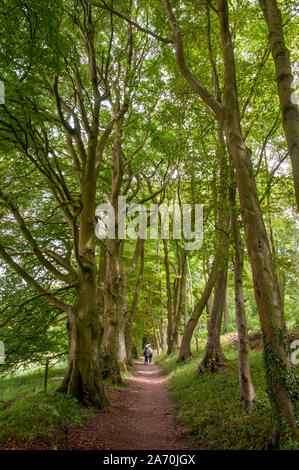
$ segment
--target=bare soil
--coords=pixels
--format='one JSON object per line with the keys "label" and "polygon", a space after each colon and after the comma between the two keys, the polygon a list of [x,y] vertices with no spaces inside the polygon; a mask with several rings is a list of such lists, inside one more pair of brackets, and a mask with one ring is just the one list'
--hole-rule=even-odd
{"label": "bare soil", "polygon": [[4,448],[25,449],[75,449],[134,450],[144,449],[149,450],[190,450],[186,441],[187,433],[175,420],[174,405],[166,389],[166,379],[162,374],[160,368],[154,364],[145,364],[135,361],[133,375],[126,380],[126,387],[120,390],[108,389],[107,393],[110,403],[110,408],[108,412],[101,412],[86,421],[83,426],[73,426],[68,428],[67,437],[68,443],[59,431],[50,438],[42,437],[16,445],[12,442],[7,442]]}

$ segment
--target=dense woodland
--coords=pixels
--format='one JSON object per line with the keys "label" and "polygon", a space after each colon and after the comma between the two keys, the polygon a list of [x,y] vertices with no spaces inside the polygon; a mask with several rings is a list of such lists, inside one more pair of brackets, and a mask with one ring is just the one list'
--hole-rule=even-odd
{"label": "dense woodland", "polygon": [[[287,425],[294,440],[299,439],[299,397],[298,376],[292,363],[289,333],[299,329],[299,171],[298,64],[296,0],[93,0],[0,0],[0,79],[5,85],[5,103],[0,105],[0,199],[1,221],[0,244],[0,338],[5,344],[6,362],[0,366],[1,379],[26,368],[50,366],[59,360],[66,363],[64,378],[57,390],[89,407],[104,409],[108,404],[103,382],[120,385],[146,343],[152,343],[157,357],[160,353],[181,363],[197,360],[194,374],[200,379],[209,374],[214,377],[231,366],[221,342],[221,335],[237,336],[239,395],[246,410],[254,406],[256,394],[251,374],[249,336],[260,331],[263,344],[263,372],[266,378],[265,389],[275,425],[273,435]],[[198,250],[187,250],[184,239],[149,238],[124,238],[97,238],[98,206],[109,202],[116,212],[116,230],[120,221],[118,197],[125,196],[128,204],[142,205],[149,210],[151,204],[203,205],[203,244]],[[204,345],[204,354],[191,358],[199,343]]]}

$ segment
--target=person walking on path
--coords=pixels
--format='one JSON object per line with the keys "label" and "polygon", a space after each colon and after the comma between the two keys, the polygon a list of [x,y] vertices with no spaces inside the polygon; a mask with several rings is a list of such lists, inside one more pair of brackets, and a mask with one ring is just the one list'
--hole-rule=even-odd
{"label": "person walking on path", "polygon": [[149,350],[149,345],[146,345],[143,352],[144,360],[144,364],[148,364],[149,360],[149,355],[150,357]]}

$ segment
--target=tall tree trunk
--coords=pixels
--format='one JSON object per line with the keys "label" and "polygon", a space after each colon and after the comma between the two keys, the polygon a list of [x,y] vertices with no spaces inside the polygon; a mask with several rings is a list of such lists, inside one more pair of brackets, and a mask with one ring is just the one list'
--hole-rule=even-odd
{"label": "tall tree trunk", "polygon": [[163,352],[166,348],[167,350],[167,331],[166,320],[165,316],[162,311],[162,316],[160,321],[159,328],[160,335],[161,341],[161,348]]}
{"label": "tall tree trunk", "polygon": [[169,268],[168,247],[167,240],[163,239],[164,257],[164,262],[166,278],[167,296],[167,318],[168,322],[167,329],[167,354],[171,354],[172,350],[172,339],[174,322],[173,313],[173,302],[171,285]]}
{"label": "tall tree trunk", "polygon": [[224,307],[223,324],[223,332],[226,333],[227,331],[229,319],[229,313],[228,296],[228,289],[226,289],[225,298]]}
{"label": "tall tree trunk", "polygon": [[235,250],[234,273],[235,307],[236,321],[238,332],[238,348],[239,370],[239,381],[241,397],[247,407],[251,407],[255,394],[254,386],[251,379],[249,353],[249,346],[245,307],[243,289],[243,259],[244,249],[238,223],[237,209],[236,204],[236,194],[235,181],[232,180],[230,189],[231,211],[231,224]]}
{"label": "tall tree trunk", "polygon": [[121,188],[123,176],[123,155],[121,137],[121,126],[118,127],[112,148],[112,163],[111,167],[112,185],[110,203],[114,210],[115,218],[115,238],[106,238],[106,278],[105,301],[104,335],[102,347],[103,367],[103,377],[107,378],[114,383],[122,384],[121,370],[127,370],[128,364],[126,353],[125,328],[125,323],[124,314],[127,310],[126,301],[126,279],[123,269],[122,254],[123,256],[124,241],[118,238],[118,230],[121,216],[118,205],[118,198],[121,194]]}
{"label": "tall tree trunk", "polygon": [[120,305],[119,316],[119,342],[118,359],[122,370],[127,371],[129,366],[127,353],[126,334],[126,317],[128,308],[127,305],[127,295],[126,282],[127,280],[125,276],[123,276],[121,284],[121,294],[122,300]]}
{"label": "tall tree trunk", "polygon": [[269,43],[275,66],[276,79],[284,130],[285,132],[292,167],[295,193],[297,204],[297,209],[299,212],[299,107],[293,95],[294,91],[293,79],[290,61],[290,54],[285,44],[282,23],[281,14],[276,0],[258,0],[267,24]]}
{"label": "tall tree trunk", "polygon": [[121,370],[125,368],[125,358],[122,362],[121,360],[125,350],[124,325],[124,320],[122,315],[124,306],[123,303],[123,286],[122,257],[123,241],[115,239],[107,239],[107,260],[106,265],[107,269],[106,276],[105,305],[104,334],[102,347],[103,369],[103,377],[108,378],[113,383],[122,384]]}
{"label": "tall tree trunk", "polygon": [[[132,324],[135,311],[137,307],[138,298],[143,271],[144,257],[143,250],[144,240],[138,239],[135,249],[131,266],[124,272],[122,258],[124,246],[124,241],[116,239],[107,241],[107,247],[109,266],[107,263],[107,290],[106,294],[107,305],[110,305],[110,312],[105,310],[105,321],[103,351],[103,355],[106,367],[105,376],[110,377],[114,381],[120,382],[120,377],[116,373],[115,364],[118,363],[118,369],[122,371],[127,371],[131,361],[132,332],[127,331],[132,329]],[[140,252],[141,254],[141,268],[138,278],[132,308],[128,312],[127,299],[127,280],[128,276],[136,267]],[[109,346],[110,342],[115,345],[118,341],[118,348]],[[111,366],[115,370],[108,370]]]}
{"label": "tall tree trunk", "polygon": [[[162,291],[161,280],[159,280],[159,293],[161,301],[161,308],[160,312],[161,318],[159,324],[159,330],[160,342],[162,351],[164,351],[167,347],[167,331],[166,320],[162,302]],[[160,266],[160,243],[158,239],[157,241],[157,271],[159,276],[161,271]]]}
{"label": "tall tree trunk", "polygon": [[95,191],[96,185],[93,165],[87,165],[82,184],[82,210],[80,216],[80,225],[78,249],[80,264],[77,275],[76,296],[74,305],[69,314],[69,340],[70,338],[68,365],[66,376],[58,390],[76,398],[84,405],[91,405],[98,408],[102,408],[106,402],[102,383],[99,356],[101,328],[99,317],[98,304],[97,271],[95,253]]}
{"label": "tall tree trunk", "polygon": [[212,290],[215,284],[215,289],[213,306],[209,320],[208,329],[208,338],[204,358],[199,367],[198,371],[201,372],[206,368],[212,368],[224,364],[225,358],[221,348],[220,339],[222,317],[224,308],[226,287],[227,283],[227,272],[229,241],[228,231],[229,223],[227,204],[228,194],[227,181],[227,159],[222,130],[218,124],[218,154],[220,161],[220,183],[219,203],[224,205],[218,211],[217,216],[215,244],[215,256],[211,273],[202,297],[194,312],[185,328],[180,351],[178,361],[184,360],[191,356],[191,352],[190,347],[192,335],[201,314],[211,295]]}
{"label": "tall tree trunk", "polygon": [[210,295],[208,300],[206,306],[207,323],[207,329],[209,326],[209,321],[213,306],[213,292],[211,292],[211,295]]}
{"label": "tall tree trunk", "polygon": [[219,192],[216,226],[215,249],[218,260],[218,270],[214,290],[214,298],[213,305],[209,320],[208,331],[208,338],[203,359],[198,368],[198,372],[201,373],[206,369],[213,371],[226,363],[226,358],[222,351],[220,339],[222,318],[225,306],[225,301],[227,286],[228,256],[229,250],[229,222],[228,199],[228,189],[227,180],[229,175],[228,170],[227,153],[222,128],[218,122],[217,136],[218,144],[217,152],[220,163]]}
{"label": "tall tree trunk", "polygon": [[144,240],[140,240],[141,244],[140,255],[140,267],[138,275],[133,299],[130,311],[126,315],[126,344],[127,356],[129,365],[132,365],[132,355],[133,339],[133,335],[132,328],[134,319],[138,304],[139,295],[141,287],[144,270]]}
{"label": "tall tree trunk", "polygon": [[[266,181],[267,186],[269,189],[267,192],[267,212],[268,218],[269,236],[270,246],[272,251],[272,255],[276,256],[276,249],[274,237],[273,227],[271,213],[271,199],[270,195],[271,195],[270,187],[271,189],[270,180],[268,165],[267,153],[265,151],[264,155],[265,159]],[[276,265],[275,267],[274,265],[281,295],[282,305],[284,305],[284,286],[282,280],[281,274],[278,270]]]}
{"label": "tall tree trunk", "polygon": [[180,339],[180,329],[182,316],[184,295],[184,289],[186,281],[186,251],[183,249],[181,253],[179,247],[177,244],[178,264],[179,264],[178,275],[174,284],[174,296],[173,294],[174,302],[173,306],[174,310],[174,321],[172,337],[172,343],[171,348],[172,352],[179,349]]}
{"label": "tall tree trunk", "polygon": [[98,306],[100,317],[102,320],[104,317],[104,295],[106,280],[106,244],[104,240],[102,240],[100,244],[100,257],[97,277],[98,293]]}
{"label": "tall tree trunk", "polygon": [[[209,320],[211,313],[213,305],[213,288],[206,304],[206,324],[207,330],[209,325]],[[205,282],[207,282],[207,276],[209,265],[208,261],[207,263],[205,256],[203,259],[203,270]],[[214,250],[216,253],[216,249],[214,245]],[[216,218],[215,220],[215,226],[216,224]],[[215,246],[215,241],[214,244]]]}
{"label": "tall tree trunk", "polygon": [[[209,320],[208,337],[204,356],[198,368],[198,372],[201,373],[205,370],[215,371],[226,363],[226,359],[221,347],[220,338],[222,317],[224,309],[226,288],[227,284],[227,258],[222,260],[223,262],[221,268],[218,267],[214,291],[214,300],[211,315]],[[227,249],[228,247],[228,241],[227,243]]]}
{"label": "tall tree trunk", "polygon": [[188,321],[188,293],[187,288],[188,290],[187,283],[186,274],[185,276],[183,289],[183,293],[184,313],[184,325],[185,327]]}
{"label": "tall tree trunk", "polygon": [[241,214],[245,229],[247,249],[251,265],[256,300],[264,338],[264,353],[269,396],[277,417],[284,417],[299,439],[299,432],[295,414],[296,404],[299,398],[297,380],[290,359],[288,344],[288,336],[284,319],[282,303],[277,280],[275,274],[266,230],[259,202],[251,160],[251,153],[244,143],[241,128],[233,46],[229,27],[228,6],[227,0],[217,0],[217,6],[224,63],[224,101],[223,105],[213,96],[207,90],[190,71],[185,63],[181,34],[168,0],[162,0],[166,14],[174,36],[177,63],[185,79],[204,102],[214,113],[218,121],[223,124],[230,153],[232,157],[235,169],[241,208]]}
{"label": "tall tree trunk", "polygon": [[284,417],[287,421],[297,437],[299,437],[299,432],[295,416],[295,409],[298,398],[298,386],[293,368],[290,359],[288,343],[288,336],[284,319],[283,308],[278,282],[275,273],[270,250],[269,242],[260,207],[251,160],[251,151],[246,147],[241,130],[234,58],[233,47],[229,28],[228,9],[227,0],[217,0],[218,13],[225,69],[224,108],[224,126],[229,149],[235,168],[243,222],[245,228],[247,248],[251,266],[255,293],[264,339],[264,353],[268,391],[271,403],[278,417]]}
{"label": "tall tree trunk", "polygon": [[179,353],[178,362],[183,361],[187,359],[192,356],[191,349],[191,342],[193,334],[199,319],[207,303],[216,280],[217,270],[217,260],[214,260],[209,277],[204,290],[199,301],[196,305],[190,317],[184,330],[183,336]]}
{"label": "tall tree trunk", "polygon": [[189,281],[190,297],[190,301],[191,313],[193,312],[194,308],[193,290],[193,286],[192,275],[188,258],[187,256],[187,265]]}
{"label": "tall tree trunk", "polygon": [[160,340],[159,331],[157,327],[157,323],[154,314],[153,309],[152,300],[150,292],[148,285],[146,286],[147,290],[147,293],[149,302],[149,306],[150,314],[153,330],[153,334],[155,346],[156,346],[158,355],[160,354],[160,349],[161,345]]}

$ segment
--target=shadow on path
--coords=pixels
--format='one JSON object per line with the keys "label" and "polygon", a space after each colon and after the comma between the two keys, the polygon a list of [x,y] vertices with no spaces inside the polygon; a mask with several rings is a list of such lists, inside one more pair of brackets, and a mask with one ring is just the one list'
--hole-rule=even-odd
{"label": "shadow on path", "polygon": [[[166,389],[166,379],[162,374],[160,368],[153,363],[147,365],[135,361],[133,375],[126,379],[127,386],[120,390],[105,388],[110,402],[109,412],[100,412],[88,420],[81,426],[73,426],[68,428],[68,449],[90,450],[188,450],[186,439],[186,431],[175,422],[173,407],[173,403]],[[58,431],[53,437],[38,437],[32,441],[28,441],[13,447],[19,449],[45,450],[56,448],[65,449],[65,441]],[[9,442],[6,448],[10,448],[13,444]]]}
{"label": "shadow on path", "polygon": [[140,362],[135,362],[133,375],[126,380],[127,387],[120,392],[118,401],[113,403],[111,411],[109,415],[112,420],[117,417],[117,427],[105,438],[106,442],[106,449],[149,449],[157,450],[188,449],[185,439],[186,434],[182,428],[175,422],[173,409],[173,403],[169,396],[166,387],[166,379],[162,374],[160,368],[154,364],[144,364]]}

